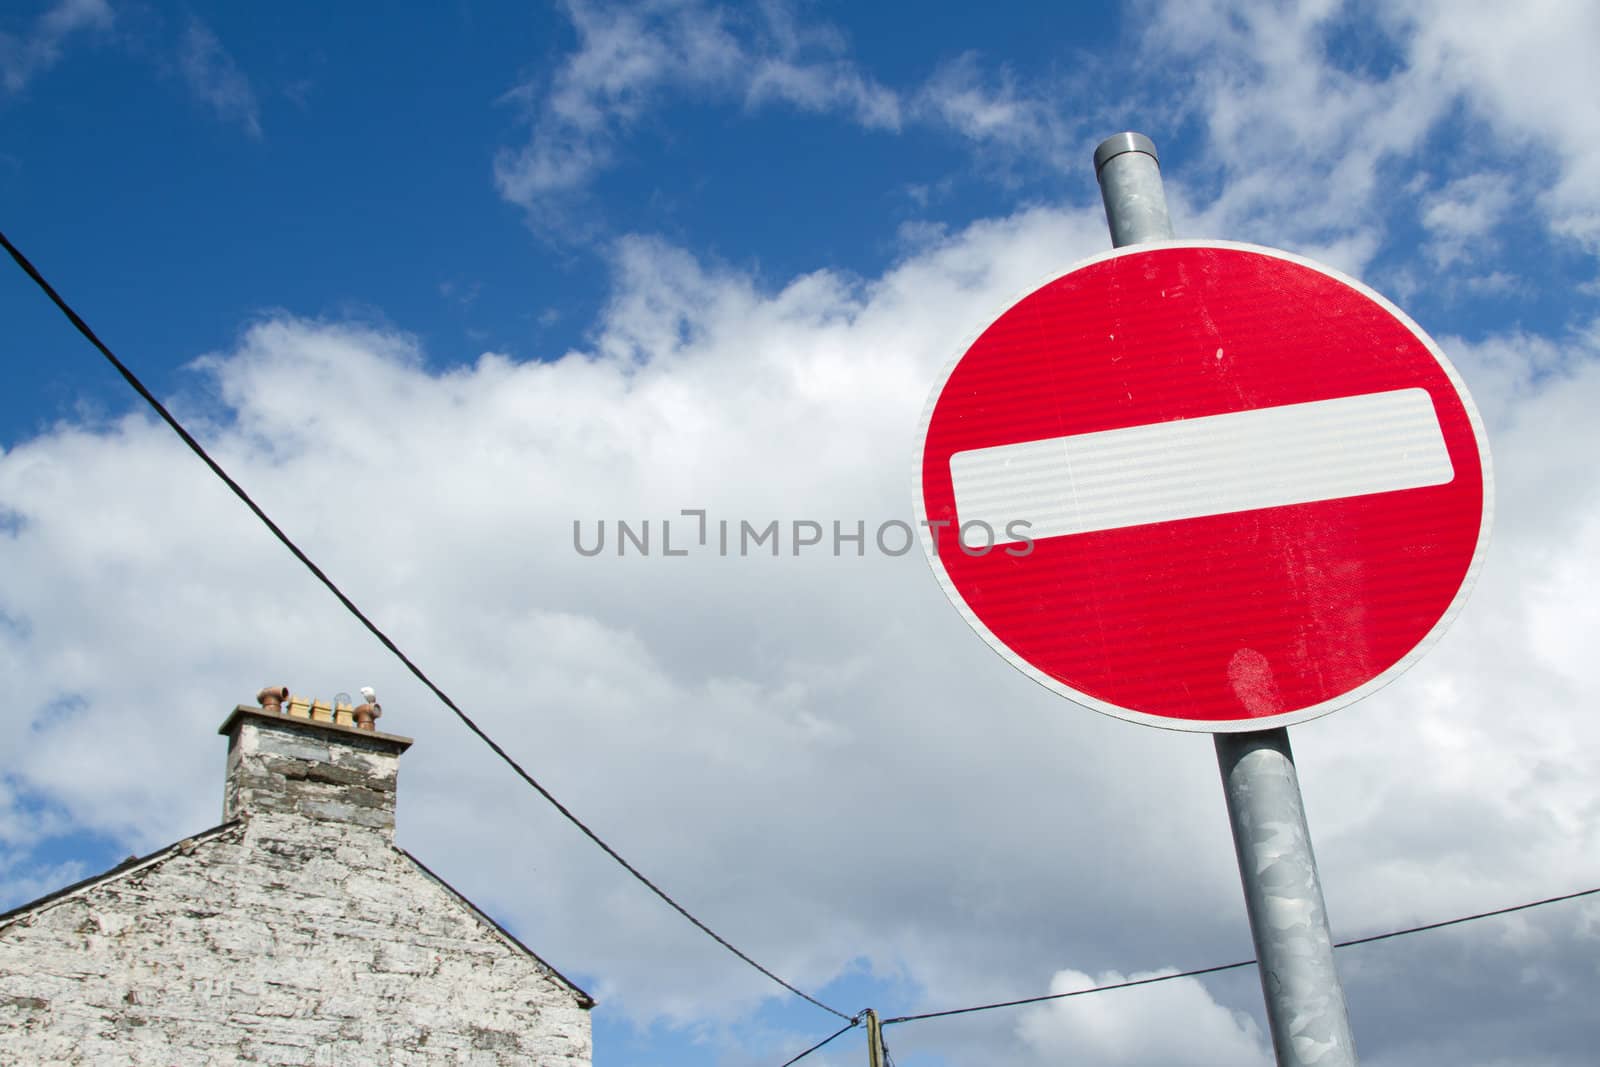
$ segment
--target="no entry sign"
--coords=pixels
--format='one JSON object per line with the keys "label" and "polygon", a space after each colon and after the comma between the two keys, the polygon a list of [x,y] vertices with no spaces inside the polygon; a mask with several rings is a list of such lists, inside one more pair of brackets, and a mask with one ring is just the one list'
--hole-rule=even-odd
{"label": "no entry sign", "polygon": [[918,505],[925,545],[938,580],[969,622],[1005,658],[1050,689],[1103,712],[1153,725],[1203,731],[1253,730],[1299,723],[1359,699],[1405,670],[1449,624],[1471,585],[1490,524],[1491,480],[1482,423],[1455,369],[1426,335],[1399,310],[1358,282],[1291,254],[1233,242],[1169,242],[1129,247],[1082,263],[1009,307],[949,368],[924,415]]}

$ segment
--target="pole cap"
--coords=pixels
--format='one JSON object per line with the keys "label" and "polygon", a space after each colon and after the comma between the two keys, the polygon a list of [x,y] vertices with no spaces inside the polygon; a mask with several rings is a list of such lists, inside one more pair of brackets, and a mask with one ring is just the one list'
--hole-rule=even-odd
{"label": "pole cap", "polygon": [[1154,143],[1148,136],[1135,132],[1124,132],[1112,136],[1104,140],[1096,149],[1094,155],[1095,172],[1097,176],[1108,161],[1118,155],[1130,152],[1138,152],[1146,154],[1153,158],[1159,167],[1159,157]]}

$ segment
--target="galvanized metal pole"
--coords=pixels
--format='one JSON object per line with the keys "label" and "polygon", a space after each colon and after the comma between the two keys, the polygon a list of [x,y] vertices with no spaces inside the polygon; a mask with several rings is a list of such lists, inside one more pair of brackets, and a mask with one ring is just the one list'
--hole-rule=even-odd
{"label": "galvanized metal pole", "polygon": [[1170,239],[1174,235],[1168,214],[1156,148],[1153,142],[1142,134],[1129,132],[1115,135],[1103,141],[1095,151],[1094,162],[1114,247]]}
{"label": "galvanized metal pole", "polygon": [[[1213,735],[1277,1062],[1282,1067],[1353,1067],[1357,1060],[1344,997],[1335,965],[1332,940],[1287,730],[1281,729]],[[1118,247],[1173,237],[1154,143],[1139,133],[1123,133],[1104,140],[1093,157],[1114,245]]]}
{"label": "galvanized metal pole", "polygon": [[1287,731],[1281,729],[1214,736],[1218,760],[1278,1064],[1344,1067],[1358,1062],[1345,1001],[1335,964],[1332,938]]}

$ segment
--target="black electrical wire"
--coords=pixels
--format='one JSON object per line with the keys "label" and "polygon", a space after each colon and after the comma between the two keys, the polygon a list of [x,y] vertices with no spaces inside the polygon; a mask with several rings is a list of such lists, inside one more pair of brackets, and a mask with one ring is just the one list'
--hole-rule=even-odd
{"label": "black electrical wire", "polygon": [[851,1019],[847,1025],[785,1062],[779,1067],[789,1067],[825,1046],[843,1034],[859,1025],[859,1017]]}
{"label": "black electrical wire", "polygon": [[[1170,974],[1131,980],[1067,992],[884,1019],[881,1025],[885,1026],[1057,1000],[1114,990],[1222,972],[1254,965],[1258,961],[1251,959]],[[1393,931],[1335,942],[1334,948],[1345,948],[1443,928],[1599,894],[1600,886],[1574,892]]]}
{"label": "black electrical wire", "polygon": [[1252,966],[1257,960],[1251,959],[1170,974],[1138,979],[1092,987],[1065,993],[1044,995],[1013,1000],[884,1019],[883,1026],[1034,1004],[1126,988],[1215,973]]}
{"label": "black electrical wire", "polygon": [[1401,936],[1438,929],[1491,917],[1495,917],[1556,903],[1568,901],[1600,893],[1600,887],[1587,889],[1533,901],[1412,927],[1404,929],[1336,942],[1335,947],[1341,948],[1371,943]]}
{"label": "black electrical wire", "polygon": [[[1252,966],[1258,961],[1251,959],[1170,974],[1130,980],[1061,993],[883,1019],[880,1026],[885,1026],[1033,1004],[1158,983],[1189,977],[1197,977]],[[1600,894],[1600,886],[1570,893],[1388,932],[1335,942],[1335,948],[1345,948],[1433,930]],[[831,1041],[851,1027],[846,1027],[781,1066],[788,1067]],[[888,1050],[886,1042],[883,1049],[887,1058]]]}
{"label": "black electrical wire", "polygon": [[311,572],[361,624],[482,741],[527,784],[628,873],[707,936],[766,977],[798,997],[854,1025],[852,1017],[807,994],[769,970],[706,925],[618,853],[546,789],[481,728],[382,631],[265,512],[213,458],[117,356],[101,340],[2,231],[0,244],[87,340],[94,345],[127,382],[198,457],[211,469],[293,556]]}

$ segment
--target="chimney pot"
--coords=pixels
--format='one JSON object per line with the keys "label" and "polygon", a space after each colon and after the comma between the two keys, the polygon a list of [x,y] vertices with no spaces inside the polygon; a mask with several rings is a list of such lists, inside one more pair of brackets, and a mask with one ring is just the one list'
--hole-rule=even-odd
{"label": "chimney pot", "polygon": [[265,710],[274,711],[280,711],[282,703],[290,695],[287,687],[264,687],[257,695],[258,704]]}
{"label": "chimney pot", "polygon": [[375,720],[382,715],[381,706],[371,700],[354,708],[353,712],[356,728],[375,732]]}

